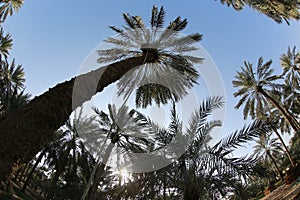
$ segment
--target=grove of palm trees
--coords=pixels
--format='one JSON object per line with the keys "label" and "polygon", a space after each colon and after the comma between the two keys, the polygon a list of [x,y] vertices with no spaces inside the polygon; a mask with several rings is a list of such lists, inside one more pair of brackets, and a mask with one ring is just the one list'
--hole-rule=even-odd
{"label": "grove of palm trees", "polygon": [[[225,95],[213,94],[206,95],[203,84],[201,67],[208,67],[207,59],[198,54],[200,45],[205,39],[205,34],[200,33],[201,27],[196,23],[199,18],[187,19],[178,12],[177,17],[170,19],[166,12],[175,8],[155,4],[147,10],[149,18],[140,17],[138,12],[130,14],[125,10],[114,17],[120,20],[117,24],[99,28],[109,29],[111,36],[104,39],[105,48],[95,50],[97,67],[56,83],[39,95],[29,93],[27,84],[29,80],[25,75],[33,70],[18,63],[18,58],[13,50],[23,40],[15,39],[6,29],[25,6],[30,6],[33,2],[21,0],[1,0],[0,8],[0,199],[54,199],[89,200],[120,199],[182,199],[189,200],[212,199],[296,199],[300,198],[300,61],[300,51],[297,43],[287,46],[278,58],[279,63],[259,57],[258,60],[245,61],[235,68],[235,74],[231,74],[230,87],[235,92]],[[234,14],[247,10],[271,21],[278,28],[297,25],[300,18],[300,2],[296,0],[287,1],[277,0],[222,0],[215,3]],[[236,105],[231,107],[239,112],[242,123],[229,131],[225,128],[221,135],[216,135],[226,123],[238,123],[234,115],[225,120],[214,114],[232,103]],[[166,110],[166,119],[164,123],[158,123],[159,113],[151,115],[147,111],[155,107]],[[87,103],[99,96],[104,107],[94,104],[86,115]],[[187,105],[183,103],[192,92],[199,101],[197,105]],[[121,105],[107,99],[107,90],[114,92],[122,102]],[[187,116],[184,110],[188,107],[194,109]],[[45,64],[59,58],[45,59]],[[42,74],[42,79],[49,78],[47,74]],[[100,21],[110,21],[109,17]],[[83,41],[90,36],[82,36]],[[56,49],[63,48],[62,43]],[[14,26],[22,26],[18,22]]]}

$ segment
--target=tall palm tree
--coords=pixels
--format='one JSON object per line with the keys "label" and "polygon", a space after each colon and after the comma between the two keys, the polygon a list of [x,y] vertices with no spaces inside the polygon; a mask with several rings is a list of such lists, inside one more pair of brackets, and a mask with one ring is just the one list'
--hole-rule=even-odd
{"label": "tall palm tree", "polygon": [[25,80],[24,75],[24,71],[21,65],[16,66],[15,61],[14,59],[10,65],[7,61],[0,63],[0,121],[1,121],[6,117],[8,113],[12,112],[21,108],[29,101],[30,95],[24,93],[24,84]]}
{"label": "tall palm tree", "polygon": [[[177,116],[175,107],[172,108],[171,116],[171,120],[168,130],[161,129],[157,137],[161,139],[156,147],[157,148],[165,147],[165,142],[169,142],[176,137],[179,143],[183,140],[190,141],[185,147],[185,153],[172,163],[165,168],[160,170],[135,176],[132,181],[120,188],[121,192],[117,193],[115,197],[118,198],[123,197],[143,199],[156,199],[161,198],[165,191],[169,191],[165,195],[166,199],[173,194],[173,199],[210,199],[217,193],[225,195],[230,191],[232,191],[240,181],[237,177],[246,177],[252,174],[255,161],[254,157],[244,157],[240,158],[232,157],[232,152],[244,143],[257,137],[266,132],[270,132],[271,128],[269,125],[256,121],[240,130],[233,133],[218,142],[213,146],[209,144],[211,131],[215,128],[221,125],[219,120],[209,120],[212,112],[216,109],[221,107],[223,103],[222,98],[218,97],[212,97],[205,100],[190,118],[190,122],[185,132],[181,122]],[[167,149],[170,153],[178,151],[175,147],[174,149]],[[170,140],[164,142],[165,134]]]}
{"label": "tall palm tree", "polygon": [[287,24],[289,24],[289,20],[293,19],[298,20],[300,19],[300,11],[299,13],[300,4],[298,0],[291,0],[287,1],[277,0],[220,0],[222,4],[227,4],[228,6],[232,6],[237,10],[241,10],[246,5],[261,13],[266,15],[271,18],[278,23],[282,23],[283,19]]}
{"label": "tall palm tree", "polygon": [[[94,169],[89,182],[87,185],[86,190],[81,199],[94,199],[97,195],[97,189],[100,181],[102,177],[109,158],[113,151],[117,148],[121,148],[126,151],[140,152],[146,152],[145,148],[151,143],[153,143],[153,139],[150,137],[153,132],[152,128],[146,117],[140,113],[135,110],[129,110],[128,106],[122,105],[119,109],[114,105],[108,105],[109,115],[95,108],[95,110],[100,128],[99,131],[92,135],[82,135],[83,139],[92,153],[96,153],[97,159]],[[102,138],[103,142],[95,142],[95,138]],[[102,149],[105,146],[106,144],[106,149]],[[109,141],[107,146],[107,140]],[[101,149],[98,147],[101,146]]]}
{"label": "tall palm tree", "polygon": [[13,45],[13,41],[10,34],[5,34],[3,29],[4,28],[0,27],[0,57],[1,63],[4,63],[6,58],[7,58],[9,54],[9,50],[11,50]]}
{"label": "tall palm tree", "polygon": [[282,152],[281,143],[277,141],[277,138],[271,138],[271,135],[267,133],[262,135],[261,135],[257,141],[256,139],[256,145],[253,147],[254,151],[254,155],[255,155],[261,159],[265,163],[269,163],[271,162],[275,168],[276,171],[281,178],[283,178],[282,175],[282,174],[277,164],[275,155],[279,156]]}
{"label": "tall palm tree", "polygon": [[282,89],[284,104],[287,108],[293,112],[295,116],[299,116],[300,112],[300,80],[300,52],[296,52],[296,48],[295,46],[292,50],[289,46],[287,53],[282,55],[280,59],[281,59],[281,65],[283,68],[283,73],[282,75],[284,79],[285,83]]}
{"label": "tall palm tree", "polygon": [[257,70],[254,72],[252,64],[245,62],[245,67],[242,67],[235,77],[236,79],[232,82],[234,86],[240,89],[234,93],[234,97],[241,96],[241,98],[235,107],[237,109],[241,107],[244,103],[244,118],[246,119],[249,114],[252,118],[257,117],[261,118],[264,117],[264,114],[270,111],[271,106],[275,107],[294,130],[297,133],[300,129],[300,124],[295,118],[280,102],[280,97],[278,97],[276,91],[281,85],[275,82],[275,81],[279,79],[279,76],[273,75],[273,69],[270,68],[272,62],[271,60],[263,64],[263,59],[259,58],[257,66]]}
{"label": "tall palm tree", "polygon": [[281,61],[281,65],[283,69],[283,75],[285,76],[285,80],[289,80],[287,81],[290,82],[292,87],[297,88],[299,88],[300,80],[300,52],[296,52],[296,48],[295,46],[292,50],[289,46],[288,49],[287,53],[282,55],[280,59]]}
{"label": "tall palm tree", "polygon": [[[82,155],[89,156],[88,154],[84,154],[87,150],[79,134],[83,132],[86,134],[93,134],[99,131],[98,126],[93,122],[94,118],[86,118],[84,117],[81,109],[78,114],[75,112],[74,116],[67,121],[65,125],[58,130],[58,136],[49,146],[46,161],[47,165],[55,170],[52,177],[51,184],[48,190],[48,194],[47,199],[51,199],[55,196],[55,192],[57,188],[57,183],[60,177],[65,174],[68,178],[64,187],[68,187],[72,184],[72,180],[79,179],[78,171],[80,166],[80,161],[82,161]],[[78,183],[77,187],[82,186],[82,193],[83,191],[83,183]]]}
{"label": "tall palm tree", "polygon": [[18,11],[23,4],[24,2],[24,0],[2,0],[0,3],[0,23],[5,21],[8,15],[12,16],[12,15],[14,11]]}
{"label": "tall palm tree", "polygon": [[[1,132],[0,135],[1,144],[0,161],[0,180],[8,179],[14,163],[20,160],[24,162],[28,161],[49,141],[52,136],[54,131],[64,124],[73,110],[89,99],[95,94],[102,91],[108,85],[117,81],[128,71],[136,67],[142,66],[146,63],[152,63],[161,62],[161,57],[165,56],[169,57],[168,62],[174,67],[178,61],[178,71],[185,75],[188,71],[195,72],[191,66],[191,62],[196,60],[191,57],[181,57],[179,53],[172,56],[168,56],[166,52],[162,51],[163,55],[160,54],[164,47],[157,46],[156,48],[147,47],[140,45],[136,50],[137,54],[132,54],[116,62],[83,75],[76,77],[77,81],[86,83],[78,86],[78,94],[81,98],[72,99],[75,77],[50,89],[46,92],[30,101],[25,107],[18,112],[18,115],[12,114],[5,119],[0,125]],[[164,31],[167,35],[175,31],[180,31],[188,24],[186,19],[182,20],[178,17],[173,21],[169,27],[171,31]],[[153,27],[162,27],[162,22],[159,13],[163,13],[163,9],[158,13],[153,12],[152,23]],[[191,39],[198,41],[201,39],[200,34],[193,34]],[[195,49],[187,44],[182,47],[191,51]],[[95,90],[91,90],[95,84],[94,80],[98,84]],[[162,39],[171,39],[170,43],[172,44],[173,40],[171,36]],[[166,93],[166,88],[159,88],[164,90],[162,94]],[[187,81],[189,84],[194,78]],[[130,17],[131,20],[138,17]],[[18,128],[15,127],[17,122]],[[97,81],[101,77],[100,82]],[[200,60],[196,59],[197,63]],[[30,137],[30,140],[25,139]],[[185,41],[188,39],[182,39]]]}
{"label": "tall palm tree", "polygon": [[166,104],[168,100],[179,100],[187,93],[186,90],[191,88],[197,81],[199,74],[193,65],[202,63],[203,59],[193,55],[190,53],[198,49],[195,45],[203,37],[198,33],[185,36],[180,35],[179,32],[185,28],[188,20],[178,17],[164,29],[165,13],[163,6],[159,9],[153,5],[150,24],[150,28],[145,27],[143,20],[137,16],[132,16],[126,13],[122,14],[126,25],[121,29],[113,26],[109,27],[118,35],[110,38],[104,40],[113,47],[107,49],[98,51],[99,55],[98,62],[109,62],[130,57],[141,55],[144,51],[149,50],[153,51],[157,56],[157,61],[145,64],[133,72],[124,75],[118,83],[119,95],[123,94],[126,98],[136,90],[136,102],[137,106],[146,107],[152,103],[152,100],[158,104],[162,103]]}

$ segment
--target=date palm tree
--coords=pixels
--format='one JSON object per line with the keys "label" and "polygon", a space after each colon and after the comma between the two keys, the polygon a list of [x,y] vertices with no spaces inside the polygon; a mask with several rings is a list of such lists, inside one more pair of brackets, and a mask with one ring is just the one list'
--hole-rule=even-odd
{"label": "date palm tree", "polygon": [[[219,97],[210,97],[201,103],[198,109],[193,112],[186,130],[183,129],[183,122],[178,118],[175,105],[171,111],[171,121],[168,129],[161,128],[157,136],[159,142],[156,148],[162,148],[176,138],[180,144],[181,141],[189,141],[185,147],[185,152],[175,161],[163,169],[158,170],[153,172],[145,173],[133,178],[133,181],[121,187],[123,189],[116,196],[116,198],[125,197],[143,199],[157,199],[163,196],[167,198],[173,195],[173,199],[211,199],[217,196],[212,196],[218,194],[225,196],[227,192],[232,191],[242,180],[237,177],[247,177],[253,173],[256,160],[254,157],[232,157],[232,152],[246,142],[258,137],[266,132],[271,132],[271,126],[260,121],[256,121],[249,125],[233,133],[219,141],[215,145],[209,144],[211,138],[210,133],[222,123],[218,120],[210,120],[212,112],[223,105],[223,100]],[[173,152],[179,151],[175,148],[179,145],[174,145],[174,149],[166,149],[171,156]],[[165,140],[167,135],[168,141]]]}
{"label": "date palm tree", "polygon": [[[95,199],[97,195],[97,189],[104,172],[105,168],[107,168],[107,161],[114,152],[118,153],[122,149],[125,151],[131,151],[137,153],[146,152],[146,148],[150,143],[154,143],[150,136],[154,134],[150,123],[145,116],[135,110],[131,110],[126,106],[124,105],[118,108],[114,105],[108,105],[109,115],[95,108],[96,116],[96,120],[99,125],[99,130],[93,134],[83,134],[82,137],[88,148],[92,154],[96,154],[96,162],[90,179],[87,184],[86,189],[81,199]],[[103,139],[99,141],[100,137]]]}
{"label": "date palm tree", "polygon": [[3,121],[7,115],[9,113],[17,110],[24,106],[29,101],[30,95],[24,93],[24,84],[25,80],[24,75],[25,77],[24,71],[21,65],[16,66],[15,61],[14,59],[10,65],[7,61],[0,63],[0,121]]}
{"label": "date palm tree", "polygon": [[281,65],[283,68],[283,76],[285,83],[282,88],[283,98],[286,108],[290,110],[296,116],[300,114],[300,82],[300,52],[296,52],[296,48],[295,46],[292,50],[289,46],[287,53],[282,55],[280,59],[281,59]]}
{"label": "date palm tree", "polygon": [[285,80],[286,80],[291,83],[291,86],[295,88],[299,88],[300,80],[300,52],[296,52],[296,48],[295,46],[292,50],[289,46],[288,49],[287,53],[282,55],[280,59],[281,61],[281,65],[283,69],[283,75],[285,76]]}
{"label": "date palm tree", "polygon": [[[1,132],[0,135],[1,144],[0,161],[0,180],[8,179],[14,163],[18,161],[27,162],[37,153],[41,150],[46,143],[51,139],[53,132],[62,126],[72,112],[79,106],[97,93],[102,91],[105,87],[117,81],[126,73],[133,68],[142,66],[146,63],[160,63],[163,56],[169,57],[164,63],[165,66],[167,62],[174,67],[182,74],[185,74],[189,71],[195,72],[195,76],[186,80],[189,83],[194,80],[197,74],[191,64],[192,61],[200,61],[191,57],[182,57],[181,54],[172,54],[168,55],[164,50],[164,46],[157,45],[156,48],[141,45],[136,48],[136,53],[128,55],[126,53],[123,58],[118,61],[90,72],[71,79],[71,80],[61,83],[50,89],[40,96],[36,97],[17,113],[19,115],[13,114],[9,115],[0,125]],[[187,24],[187,20],[177,17],[168,27],[171,31],[166,30],[161,32],[171,36],[162,39],[167,40],[173,45],[174,32],[182,30]],[[162,18],[164,11],[162,7],[158,13],[157,8],[153,8],[151,24],[154,28],[162,28]],[[184,38],[182,46],[184,50],[196,50],[192,47],[184,41],[198,41],[201,39],[200,34],[193,34],[189,37],[193,39]],[[72,99],[73,89],[75,78],[86,83],[78,86],[79,95],[81,98]],[[158,87],[163,91],[154,90],[155,95],[164,94],[168,91],[163,87]],[[94,80],[100,79],[96,84],[97,86],[95,90],[91,90],[95,84]],[[127,17],[131,20],[139,17]],[[188,77],[183,75],[183,79]],[[18,128],[15,127],[17,122]]]}
{"label": "date palm tree", "polygon": [[12,15],[14,11],[18,11],[23,4],[24,2],[24,0],[2,0],[0,3],[0,23],[5,21],[8,15],[12,16]]}
{"label": "date palm tree", "polygon": [[158,104],[166,104],[168,100],[173,100],[177,101],[187,94],[186,90],[191,88],[197,81],[199,75],[194,65],[202,63],[203,59],[192,55],[191,53],[198,49],[195,44],[202,39],[200,34],[193,34],[185,36],[180,35],[179,32],[185,28],[188,20],[178,17],[164,29],[165,12],[162,6],[159,10],[155,5],[152,9],[152,14],[149,28],[145,27],[143,20],[137,16],[132,16],[126,13],[122,15],[126,25],[121,29],[113,26],[109,27],[118,35],[115,37],[110,37],[104,41],[112,47],[107,49],[98,51],[99,57],[97,62],[109,62],[130,57],[140,56],[145,50],[150,49],[157,55],[157,61],[144,64],[133,72],[125,74],[118,83],[118,94],[121,95],[123,94],[126,98],[136,90],[136,105],[146,107],[152,103],[152,100]]}
{"label": "date palm tree", "polygon": [[261,135],[257,141],[256,139],[256,145],[253,147],[254,151],[254,155],[255,155],[259,158],[265,163],[272,163],[275,168],[275,169],[279,176],[283,179],[282,174],[277,164],[275,155],[279,156],[282,152],[281,143],[277,141],[277,138],[271,138],[271,135],[267,133],[262,135]]}
{"label": "date palm tree", "polygon": [[283,19],[288,25],[290,19],[299,20],[300,18],[300,11],[299,13],[300,4],[298,0],[291,0],[287,1],[277,0],[220,0],[222,4],[227,4],[228,6],[232,6],[237,10],[241,10],[246,5],[247,5],[257,11],[271,18],[278,23],[282,23]]}
{"label": "date palm tree", "polygon": [[234,95],[235,97],[242,96],[235,107],[237,109],[241,107],[244,103],[244,118],[246,119],[249,114],[253,118],[257,117],[262,118],[264,117],[264,114],[269,112],[272,106],[275,107],[294,130],[296,132],[300,131],[300,127],[299,123],[291,113],[279,102],[280,98],[276,92],[281,85],[275,82],[280,77],[273,74],[273,69],[270,68],[272,62],[271,60],[265,63],[264,63],[262,58],[260,58],[257,65],[257,69],[255,72],[251,63],[244,62],[245,66],[246,67],[242,67],[235,77],[235,81],[232,81],[234,87],[240,88]]}

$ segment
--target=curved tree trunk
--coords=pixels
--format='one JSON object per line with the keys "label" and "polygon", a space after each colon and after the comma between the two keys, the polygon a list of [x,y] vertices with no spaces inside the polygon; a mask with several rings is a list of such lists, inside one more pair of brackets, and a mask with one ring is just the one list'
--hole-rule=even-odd
{"label": "curved tree trunk", "polygon": [[267,153],[267,154],[270,158],[272,162],[275,167],[275,168],[281,179],[282,180],[284,180],[281,172],[280,171],[280,170],[274,158],[268,150]]}
{"label": "curved tree trunk", "polygon": [[271,104],[273,104],[279,111],[283,116],[288,123],[289,123],[296,133],[298,133],[300,130],[300,125],[299,123],[291,113],[286,109],[283,106],[279,105],[277,101],[273,98],[265,91],[262,89],[261,89],[257,92],[259,92],[269,100]]}
{"label": "curved tree trunk", "polygon": [[25,192],[26,188],[28,185],[32,175],[33,175],[33,173],[40,162],[48,150],[48,148],[45,148],[40,154],[35,163],[26,179],[26,180],[22,188],[22,191]]}
{"label": "curved tree trunk", "polygon": [[[104,158],[103,156],[102,162],[96,164],[97,167],[96,172],[96,173],[91,175],[93,179],[93,180],[90,187],[88,200],[95,200],[97,196],[97,190],[99,183],[100,182],[103,175],[105,171],[106,164],[109,158],[115,144],[111,142],[105,151]],[[84,197],[80,198],[83,199],[87,199]]]}
{"label": "curved tree trunk", "polygon": [[69,144],[67,148],[65,151],[62,152],[64,153],[62,158],[59,162],[55,172],[54,175],[54,177],[52,178],[50,187],[47,193],[48,193],[47,196],[46,200],[49,200],[53,198],[54,197],[56,185],[60,176],[63,172],[66,166],[69,155],[71,148],[71,147]]}
{"label": "curved tree trunk", "polygon": [[295,166],[295,163],[291,155],[289,150],[288,149],[281,136],[275,127],[274,131],[277,136],[282,144],[289,159],[293,167]]}
{"label": "curved tree trunk", "polygon": [[[131,58],[117,62],[82,75],[81,75],[76,78],[85,84],[78,86],[80,94],[80,98],[72,99],[73,88],[75,81],[75,77],[68,81],[61,83],[50,89],[46,92],[30,101],[24,108],[17,113],[11,113],[4,121],[0,123],[0,181],[6,180],[10,180],[10,177],[14,163],[18,161],[27,162],[33,158],[44,146],[51,138],[54,132],[61,126],[62,126],[72,112],[75,109],[86,101],[91,99],[97,92],[101,92],[105,87],[118,80],[128,71],[145,63],[157,61],[157,55],[150,51],[145,51],[142,56]],[[98,85],[95,89],[94,85]]]}

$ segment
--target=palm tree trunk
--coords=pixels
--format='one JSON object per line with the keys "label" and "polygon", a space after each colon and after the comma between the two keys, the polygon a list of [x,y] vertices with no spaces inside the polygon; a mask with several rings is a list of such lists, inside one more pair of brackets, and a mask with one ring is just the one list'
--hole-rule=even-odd
{"label": "palm tree trunk", "polygon": [[[10,180],[9,174],[10,176],[14,164],[18,161],[27,162],[33,158],[44,146],[51,138],[54,132],[61,126],[62,126],[72,112],[86,101],[91,99],[93,95],[102,91],[105,87],[118,80],[126,73],[130,70],[143,64],[149,62],[153,62],[158,59],[156,54],[150,51],[146,51],[142,56],[131,58],[117,62],[82,75],[75,77],[68,81],[61,83],[50,89],[46,92],[30,101],[24,108],[16,113],[11,113],[5,120],[0,123],[0,180]],[[79,98],[72,98],[75,79],[85,84],[77,85]]]}
{"label": "palm tree trunk", "polygon": [[295,163],[290,153],[290,152],[287,147],[285,143],[279,133],[275,127],[274,130],[274,131],[277,136],[282,144],[289,159],[293,167],[295,166]]}
{"label": "palm tree trunk", "polygon": [[46,153],[48,149],[46,147],[40,154],[38,158],[35,163],[26,179],[26,180],[22,188],[23,193],[25,191],[27,186],[28,186],[29,182],[29,180],[30,180],[33,173],[40,162]]}
{"label": "palm tree trunk", "polygon": [[69,144],[67,148],[63,153],[64,153],[61,160],[59,161],[58,166],[55,172],[53,179],[52,179],[50,187],[48,191],[47,198],[45,199],[49,200],[52,199],[55,193],[55,191],[56,185],[60,175],[61,175],[65,168],[67,161],[71,148],[71,147]]}
{"label": "palm tree trunk", "polygon": [[291,125],[295,132],[298,133],[300,130],[300,125],[299,123],[291,113],[286,109],[282,106],[273,98],[265,91],[263,89],[259,89],[258,93],[259,92],[269,100],[269,102],[273,104],[279,111],[283,116],[287,122]]}
{"label": "palm tree trunk", "polygon": [[95,166],[91,175],[87,186],[81,198],[81,200],[84,200],[88,198],[89,200],[93,200],[96,198],[97,194],[97,189],[100,181],[103,175],[106,164],[112,151],[115,144],[111,142],[105,151],[104,158],[103,156],[102,162],[98,163],[97,161],[95,164]]}
{"label": "palm tree trunk", "polygon": [[281,179],[282,181],[283,179],[283,178],[279,168],[274,158],[267,149],[267,154],[270,158],[276,169],[276,170],[279,175]]}

